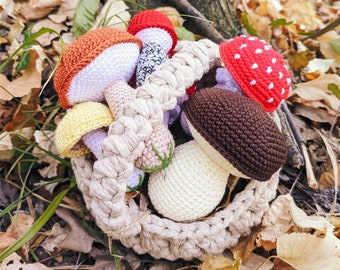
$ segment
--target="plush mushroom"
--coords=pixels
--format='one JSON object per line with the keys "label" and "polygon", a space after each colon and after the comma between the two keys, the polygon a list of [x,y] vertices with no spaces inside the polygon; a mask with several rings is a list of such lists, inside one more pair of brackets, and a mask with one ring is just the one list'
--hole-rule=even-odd
{"label": "plush mushroom", "polygon": [[[94,30],[86,33],[67,48],[64,53],[62,60],[56,71],[54,79],[54,84],[59,96],[60,103],[64,108],[68,108],[80,103],[91,101],[100,102],[106,100],[115,120],[119,113],[133,96],[135,91],[128,84],[135,71],[142,43],[137,37],[127,32],[112,28],[103,28]],[[167,142],[171,150],[171,139]],[[159,163],[164,165],[168,164],[160,160]],[[158,149],[158,147],[155,142],[155,148]],[[159,150],[162,155],[163,153]]]}
{"label": "plush mushroom", "polygon": [[[140,86],[144,84],[146,78],[155,71],[157,67],[168,60],[168,55],[171,54],[178,41],[177,35],[173,23],[166,15],[159,11],[155,10],[144,10],[134,15],[129,23],[127,31],[141,39],[143,44],[143,47],[138,60],[136,71],[136,85]],[[180,107],[183,101],[187,100],[187,96],[179,99],[173,110],[165,112],[163,117],[164,119],[163,123],[170,125],[179,117],[181,109]]]}
{"label": "plush mushroom", "polygon": [[89,101],[93,101],[100,102],[104,101],[104,91],[115,81],[120,80],[128,83],[132,77],[135,71],[142,44],[138,38],[124,31],[113,28],[103,28],[90,31],[85,34],[69,46],[68,46],[63,55],[62,61],[56,70],[54,77],[54,86],[58,94],[61,106],[66,109],[71,107],[78,103]]}
{"label": "plush mushroom", "polygon": [[173,159],[169,166],[151,175],[148,184],[148,194],[155,209],[164,216],[175,221],[184,221],[195,220],[206,216],[213,211],[220,202],[224,195],[229,176],[233,175],[238,177],[254,179],[260,181],[267,181],[284,164],[287,151],[286,143],[276,124],[257,102],[249,98],[230,91],[223,91],[217,88],[206,88],[198,90],[184,105],[183,109],[187,117],[189,127],[194,139],[176,147]]}
{"label": "plush mushroom", "polygon": [[177,37],[173,23],[166,15],[156,10],[144,10],[133,16],[128,26],[127,31],[141,40],[143,44],[143,47],[139,57],[136,72],[136,82],[137,86],[143,85],[146,77],[150,74],[162,63],[168,59],[168,54],[172,52],[177,43]]}
{"label": "plush mushroom", "polygon": [[[55,136],[55,141],[56,147],[61,156],[70,158],[79,157],[88,153],[92,152],[97,159],[101,159],[101,143],[108,136],[106,128],[114,121],[114,119],[108,107],[102,103],[96,102],[85,102],[74,105],[71,109],[70,108],[57,126]],[[132,189],[140,185],[144,176],[144,172],[136,168],[135,169],[130,177],[129,177],[127,185]]]}
{"label": "plush mushroom", "polygon": [[218,83],[216,87],[222,88],[236,92],[243,93],[258,102],[266,112],[271,112],[276,110],[282,101],[286,99],[291,89],[291,77],[287,67],[281,54],[273,49],[268,43],[255,37],[251,36],[241,35],[219,45],[220,56],[225,68],[218,69],[216,75],[216,79]]}
{"label": "plush mushroom", "polygon": [[[144,142],[144,148],[142,152],[135,161],[135,166],[140,169],[146,172],[153,172],[163,168],[167,166],[171,161],[173,155],[174,147],[174,142],[173,137],[168,127],[164,123],[160,123],[153,128],[152,132],[148,138]],[[127,102],[132,99],[132,98],[136,90],[121,81],[117,81],[110,86],[108,90],[109,90],[110,94],[106,95],[107,101],[111,106],[111,110],[115,115],[119,115],[122,110]]]}

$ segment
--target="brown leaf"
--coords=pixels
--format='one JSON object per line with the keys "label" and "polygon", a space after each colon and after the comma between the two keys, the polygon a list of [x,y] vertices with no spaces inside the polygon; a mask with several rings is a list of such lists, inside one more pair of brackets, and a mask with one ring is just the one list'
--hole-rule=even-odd
{"label": "brown leaf", "polygon": [[22,258],[16,253],[14,252],[6,258],[0,263],[0,269],[5,270],[16,270],[20,269],[21,270],[45,270],[52,269],[38,262],[34,263],[28,263],[22,262]]}
{"label": "brown leaf", "polygon": [[[34,33],[38,31],[43,27],[46,27],[54,30],[58,33],[60,34],[63,31],[67,31],[68,29],[65,25],[61,23],[57,23],[48,18],[46,19],[40,20],[36,23],[34,25],[32,29],[33,34]],[[36,40],[41,46],[45,47],[50,45],[53,39],[54,39],[58,36],[54,33],[48,33],[50,32],[46,33],[37,38]]]}
{"label": "brown leaf", "polygon": [[4,74],[0,74],[0,99],[5,100],[10,100],[14,97],[22,97],[29,94],[33,89],[37,88],[41,88],[41,72],[40,74],[41,67],[37,67],[37,61],[39,57],[35,50],[31,50],[31,56],[29,65],[23,73],[24,75],[12,81],[8,80]]}
{"label": "brown leaf", "polygon": [[241,238],[236,246],[231,248],[232,253],[234,258],[241,258],[242,261],[245,261],[252,252],[256,247],[256,239],[258,235],[258,233],[257,232],[253,232],[246,237]]}
{"label": "brown leaf", "polygon": [[35,157],[38,157],[38,163],[45,163],[49,164],[42,169],[38,169],[42,177],[47,178],[52,178],[56,176],[57,176],[57,168],[60,163],[60,162],[53,157],[49,155],[45,152],[39,149],[41,148],[46,149],[44,150],[51,152],[53,154],[57,154],[58,152],[54,143],[54,131],[44,131],[36,130],[34,133],[35,140],[38,145],[40,148],[36,147],[34,148],[32,153],[33,153]]}
{"label": "brown leaf", "polygon": [[85,228],[80,220],[72,214],[72,212],[66,209],[60,208],[55,211],[59,217],[66,221],[69,227],[69,232],[65,238],[57,245],[61,249],[67,249],[81,252],[85,253],[89,253],[91,251],[93,242],[96,240]]}
{"label": "brown leaf", "polygon": [[34,220],[32,216],[22,212],[19,212],[11,218],[11,224],[7,229],[5,233],[4,232],[0,232],[0,253],[12,244],[24,233],[31,227],[34,222]]}
{"label": "brown leaf", "polygon": [[203,262],[200,268],[202,270],[236,270],[240,269],[241,264],[241,260],[240,258],[236,259],[234,264],[224,257],[208,256],[207,256]]}
{"label": "brown leaf", "polygon": [[300,71],[301,69],[307,66],[310,60],[314,59],[315,56],[314,53],[307,49],[307,50],[301,52],[297,52],[294,50],[290,50],[288,56],[288,63],[291,68],[296,72]]}
{"label": "brown leaf", "polygon": [[[334,173],[333,169],[330,170],[322,173],[319,179],[319,188],[322,190],[329,188],[334,187],[335,184],[334,179]],[[340,163],[338,166],[338,176],[340,180]]]}

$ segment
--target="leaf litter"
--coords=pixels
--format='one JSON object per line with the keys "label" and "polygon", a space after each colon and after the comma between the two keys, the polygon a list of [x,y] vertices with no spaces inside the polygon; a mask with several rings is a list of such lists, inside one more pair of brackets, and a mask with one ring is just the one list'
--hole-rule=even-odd
{"label": "leaf litter", "polygon": [[[233,256],[209,256],[194,267],[205,270],[222,269],[271,269],[274,265],[268,261],[274,258],[275,269],[339,269],[340,202],[338,196],[338,157],[340,153],[339,139],[340,83],[339,26],[313,38],[308,39],[307,35],[321,29],[340,17],[340,1],[294,0],[285,1],[233,0],[236,14],[243,14],[244,30],[252,30],[261,38],[269,42],[284,55],[294,75],[294,88],[287,102],[303,141],[305,159],[309,160],[309,173],[314,175],[314,185],[308,185],[306,172],[288,170],[288,177],[282,176],[277,197],[264,217],[260,228],[254,228],[253,233],[231,250]],[[56,32],[63,38],[66,46],[87,30],[110,25],[124,30],[131,16],[125,1],[105,1],[105,5],[94,5],[85,29],[78,28],[83,18],[78,8],[79,1],[42,0],[20,1],[2,0],[0,6],[4,21],[13,27],[0,42],[6,44],[7,52],[2,53],[2,58],[11,54],[22,44],[23,30],[34,21],[33,33],[46,26],[53,29],[56,33],[47,33],[39,37],[30,49],[30,59],[28,66],[21,72],[14,71],[21,54],[15,56],[10,66],[3,69],[0,75],[0,128],[0,169],[5,173],[0,182],[7,177],[5,165],[13,161],[28,140],[36,142],[30,157],[23,156],[22,164],[33,159],[37,173],[28,181],[45,187],[39,189],[39,195],[50,197],[57,190],[63,187],[61,182],[48,183],[60,176],[60,171],[70,170],[48,153],[57,154],[53,143],[54,127],[63,111],[53,109],[56,98],[42,91],[42,81],[46,80],[44,69],[52,70],[63,49]],[[108,247],[109,238],[105,240],[93,223],[90,228],[87,224],[93,222],[86,211],[80,195],[73,194],[74,198],[66,198],[64,206],[74,210],[59,209],[53,223],[41,234],[38,246],[33,251],[43,253],[40,260],[48,263],[28,261],[27,249],[33,241],[26,244],[22,249],[3,260],[0,265],[1,269],[51,269],[51,262],[65,264],[83,261],[92,263],[94,269],[113,269],[114,257]],[[161,269],[179,268],[183,266],[192,266],[192,262],[166,262],[138,256],[117,243],[120,262],[137,270],[145,265]],[[3,249],[7,247],[33,224],[33,215],[17,212],[7,224],[2,224],[0,236]],[[183,21],[173,16],[177,11],[169,8],[164,10],[174,19],[180,37],[190,40],[198,38],[183,26]],[[40,102],[44,96],[52,101],[45,111]],[[15,199],[0,193],[3,205]],[[10,191],[15,187],[7,182],[7,187]],[[64,252],[73,252],[75,258]],[[249,264],[254,255],[256,260]],[[15,219],[19,215],[26,218]],[[38,203],[34,196],[32,201]]]}

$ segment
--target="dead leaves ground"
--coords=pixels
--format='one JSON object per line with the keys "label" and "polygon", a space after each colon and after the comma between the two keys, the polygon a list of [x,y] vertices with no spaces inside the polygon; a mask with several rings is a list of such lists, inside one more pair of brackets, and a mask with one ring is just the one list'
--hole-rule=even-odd
{"label": "dead leaves ground", "polygon": [[[340,61],[340,38],[338,25],[324,32],[319,31],[340,18],[340,1],[294,0],[283,1],[233,0],[233,6],[246,30],[271,43],[285,57],[293,75],[294,87],[287,102],[292,114],[292,120],[300,136],[298,142],[305,163],[303,168],[284,168],[277,197],[266,214],[260,227],[254,229],[253,233],[234,248],[219,257],[209,257],[203,262],[171,262],[154,260],[147,255],[139,256],[116,242],[112,242],[102,234],[86,211],[79,192],[75,188],[67,194],[56,213],[31,240],[1,262],[1,269],[113,269],[119,266],[124,269],[225,269],[340,269],[340,232],[339,169],[340,79],[339,75]],[[5,65],[1,66],[0,83],[0,205],[2,210],[13,204],[9,215],[2,215],[0,219],[0,253],[12,245],[26,232],[43,212],[58,192],[65,190],[72,177],[72,171],[67,161],[59,159],[53,141],[53,131],[63,113],[59,106],[49,78],[65,47],[86,31],[105,25],[124,29],[131,15],[123,1],[93,1],[94,8],[86,10],[94,15],[86,21],[75,11],[85,7],[79,1],[39,0],[22,1],[0,0],[1,20],[0,55],[2,64],[15,52],[20,51]],[[181,39],[192,39],[196,36],[183,27],[184,20],[175,16]],[[53,29],[35,37],[34,42],[24,42],[43,28]],[[25,32],[30,27],[31,32]]]}

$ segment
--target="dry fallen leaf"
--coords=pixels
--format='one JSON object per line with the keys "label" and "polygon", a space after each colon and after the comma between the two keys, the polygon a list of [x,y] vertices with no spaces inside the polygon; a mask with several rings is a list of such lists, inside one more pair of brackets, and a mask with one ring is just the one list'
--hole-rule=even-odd
{"label": "dry fallen leaf", "polygon": [[22,262],[22,258],[16,253],[13,253],[6,258],[0,263],[0,269],[3,270],[19,270],[17,269],[24,270],[45,270],[52,269],[38,262],[34,263],[28,263]]}
{"label": "dry fallen leaf", "polygon": [[[61,23],[57,23],[48,18],[46,19],[40,20],[36,23],[34,25],[32,29],[32,33],[36,33],[37,32],[42,28],[44,27],[52,29],[58,33],[60,34],[63,31],[67,31],[68,29],[66,26]],[[58,36],[54,33],[52,33],[48,32],[38,37],[36,40],[41,46],[45,47],[50,45],[53,39],[54,39]]]}
{"label": "dry fallen leaf", "polygon": [[277,257],[293,266],[298,270],[322,269],[325,270],[340,270],[340,240],[334,236],[331,232],[328,232],[325,237],[320,237],[307,233],[297,233],[285,234],[279,237],[277,241]]}
{"label": "dry fallen leaf", "polygon": [[263,219],[262,228],[259,234],[262,240],[275,242],[279,237],[285,234],[290,230],[317,231],[320,235],[325,235],[327,231],[332,231],[334,227],[329,221],[322,217],[316,216],[309,216],[301,209],[297,207],[291,195],[288,194],[278,196],[275,200],[271,205],[269,210],[266,213]]}
{"label": "dry fallen leaf", "polygon": [[131,17],[130,13],[126,10],[128,10],[128,6],[126,5],[124,1],[118,0],[108,0],[105,4],[96,18],[96,20],[93,25],[91,29],[95,29],[103,27],[111,27],[123,30],[125,31],[127,29],[127,25],[131,18]]}
{"label": "dry fallen leaf", "polygon": [[42,69],[36,65],[39,57],[38,53],[34,50],[31,50],[31,54],[30,63],[24,71],[22,76],[12,81],[8,80],[4,74],[0,74],[0,99],[5,100],[10,100],[14,97],[22,97],[28,94],[35,88],[41,88],[41,73],[38,71]]}
{"label": "dry fallen leaf", "polygon": [[60,226],[56,225],[49,236],[45,240],[43,245],[47,250],[52,251],[55,247],[59,249],[66,249],[80,252],[84,253],[88,253],[91,251],[93,242],[97,240],[85,229],[82,223],[78,218],[73,215],[71,211],[67,210],[68,209],[59,208],[56,212],[58,216],[67,222],[67,227],[61,228]]}
{"label": "dry fallen leaf", "polygon": [[311,81],[306,82],[297,84],[294,90],[290,93],[289,100],[291,102],[294,104],[293,108],[295,115],[300,115],[318,123],[326,123],[333,124],[337,120],[338,122],[339,116],[336,120],[340,106],[340,101],[332,92],[327,89],[328,85],[331,84],[340,85],[340,76],[336,74],[323,74],[316,79]]}
{"label": "dry fallen leaf", "polygon": [[[52,178],[56,176],[57,176],[57,168],[60,163],[60,162],[50,155],[36,147],[35,147],[32,152],[35,157],[38,157],[38,163],[45,163],[49,164],[42,169],[38,169],[42,177],[47,178]],[[34,133],[35,140],[39,147],[53,154],[57,154],[58,152],[54,143],[54,131],[50,131],[48,130],[44,131],[36,130]]]}
{"label": "dry fallen leaf", "polygon": [[7,228],[6,232],[0,232],[0,253],[12,244],[25,232],[31,227],[34,222],[34,220],[32,216],[27,214],[23,212],[19,212],[11,218],[11,223],[9,227]]}
{"label": "dry fallen leaf", "polygon": [[200,267],[200,270],[239,270],[241,265],[241,260],[240,258],[236,259],[234,263],[230,262],[227,258],[223,257],[209,256],[207,256]]}
{"label": "dry fallen leaf", "polygon": [[182,27],[185,21],[181,16],[178,11],[175,8],[168,6],[164,7],[160,7],[156,8],[156,9],[164,14],[169,17],[169,18],[173,23],[175,27]]}

